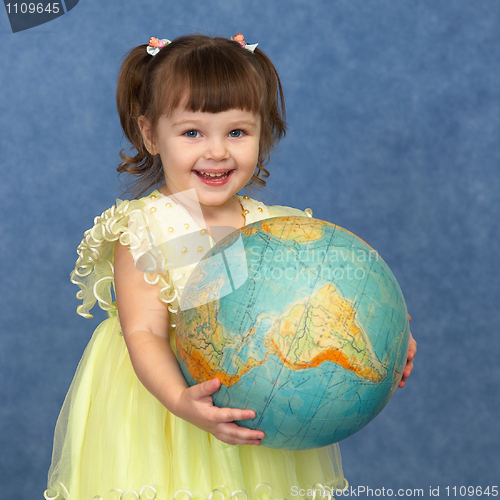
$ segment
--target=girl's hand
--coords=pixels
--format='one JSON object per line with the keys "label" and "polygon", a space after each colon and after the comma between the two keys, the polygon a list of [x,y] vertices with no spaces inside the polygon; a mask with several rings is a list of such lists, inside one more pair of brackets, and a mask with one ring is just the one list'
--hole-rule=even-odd
{"label": "girl's hand", "polygon": [[175,413],[180,417],[215,436],[219,440],[228,444],[249,445],[260,445],[260,441],[266,435],[261,431],[244,428],[236,424],[233,420],[242,420],[255,418],[255,411],[226,408],[219,408],[213,405],[212,394],[219,389],[221,383],[219,379],[215,378],[203,383],[187,388],[181,393]]}
{"label": "girl's hand", "polygon": [[169,344],[169,332],[168,309],[159,299],[159,288],[146,283],[142,272],[137,269],[131,255],[123,245],[117,243],[115,251],[115,287],[119,316],[123,334],[135,372],[145,387],[170,411],[181,418],[212,434],[218,439],[229,444],[248,444],[259,445],[264,433],[260,431],[240,427],[234,421],[254,418],[256,414],[252,410],[222,409],[213,406],[212,394],[220,388],[220,382],[217,378],[189,388],[183,376],[176,358]]}
{"label": "girl's hand", "polygon": [[[403,375],[401,380],[398,386],[399,388],[403,388],[413,369],[414,360],[417,350],[417,344],[410,331],[410,336],[409,347],[407,357],[407,362],[405,367],[403,371]],[[411,316],[409,316],[409,320],[411,324]]]}

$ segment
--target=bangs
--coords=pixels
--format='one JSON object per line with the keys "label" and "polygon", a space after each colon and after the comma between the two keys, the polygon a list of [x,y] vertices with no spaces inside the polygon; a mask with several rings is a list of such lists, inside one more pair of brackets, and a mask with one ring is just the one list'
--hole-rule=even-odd
{"label": "bangs", "polygon": [[168,61],[158,73],[162,75],[157,89],[162,91],[154,93],[162,100],[156,109],[162,109],[165,114],[169,115],[180,105],[189,111],[198,112],[218,113],[232,109],[240,109],[258,114],[262,114],[264,94],[262,79],[252,61],[253,55],[233,42],[229,42],[229,52],[227,46],[205,45]]}

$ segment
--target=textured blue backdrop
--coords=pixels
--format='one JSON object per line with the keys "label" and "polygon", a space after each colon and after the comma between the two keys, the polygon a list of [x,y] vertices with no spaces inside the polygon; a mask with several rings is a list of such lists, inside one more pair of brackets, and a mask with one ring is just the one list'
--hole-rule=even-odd
{"label": "textured blue backdrop", "polygon": [[373,423],[341,444],[346,475],[353,487],[422,488],[428,497],[429,487],[446,486],[490,486],[498,482],[500,432],[498,423],[500,291],[498,260],[500,197],[500,2],[493,0],[347,0],[207,0],[203,2],[83,0],[69,13],[47,24],[12,35],[6,12],[0,12],[0,129],[2,217],[0,223],[2,324],[0,348],[0,498],[41,498],[51,453],[52,435],[56,417],[83,349],[99,319],[85,320],[76,316],[76,289],[67,278],[76,258],[75,249],[94,216],[112,204],[121,191],[114,171],[123,142],[113,101],[120,57],[129,49],[153,36],[170,38],[196,31],[228,37],[242,31],[249,42],[258,42],[277,65],[287,98],[290,133],[275,154],[265,200],[271,202],[313,208],[315,216],[351,229],[381,253],[399,280],[413,318],[412,330],[419,343],[418,365],[409,383]]}

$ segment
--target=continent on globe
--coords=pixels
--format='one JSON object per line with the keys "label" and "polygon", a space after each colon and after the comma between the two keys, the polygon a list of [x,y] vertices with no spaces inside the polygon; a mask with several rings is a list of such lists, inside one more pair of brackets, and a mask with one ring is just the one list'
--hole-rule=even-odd
{"label": "continent on globe", "polygon": [[274,351],[282,360],[285,365],[295,370],[311,368],[328,361],[335,363],[363,378],[377,383],[385,378],[386,371],[373,352],[369,338],[356,320],[355,309],[347,300],[341,297],[333,284],[327,283],[303,303],[297,303],[280,319],[277,327],[272,326],[269,340]]}
{"label": "continent on globe", "polygon": [[264,221],[261,222],[261,230],[274,236],[283,239],[283,241],[293,241],[300,244],[309,244],[321,238],[323,234],[323,228],[301,223],[297,223],[290,227],[287,218],[281,218],[278,220],[274,219],[272,224],[268,224]]}

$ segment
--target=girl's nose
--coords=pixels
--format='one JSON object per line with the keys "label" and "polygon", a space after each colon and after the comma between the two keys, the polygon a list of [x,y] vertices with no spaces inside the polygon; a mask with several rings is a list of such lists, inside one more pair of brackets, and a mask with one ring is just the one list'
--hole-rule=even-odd
{"label": "girl's nose", "polygon": [[209,159],[219,161],[229,158],[229,153],[225,143],[222,139],[214,138],[208,142],[206,151],[205,155],[205,159]]}

